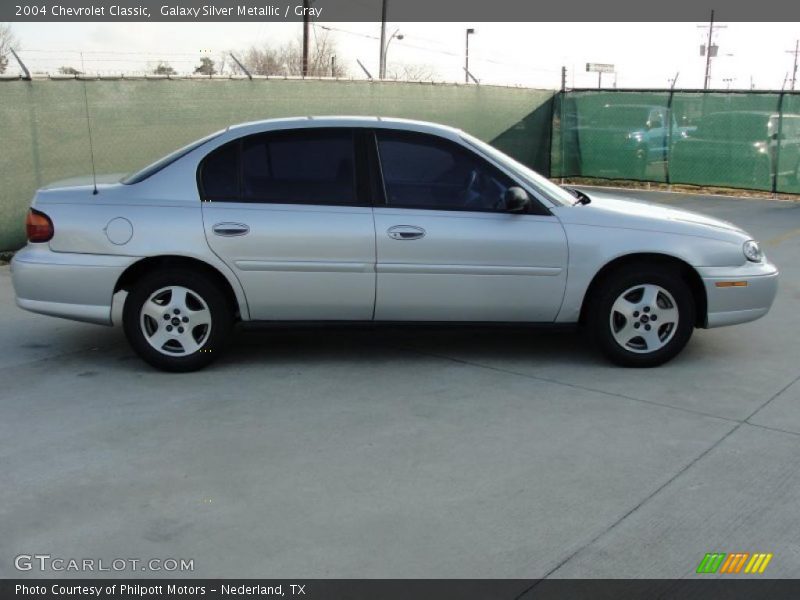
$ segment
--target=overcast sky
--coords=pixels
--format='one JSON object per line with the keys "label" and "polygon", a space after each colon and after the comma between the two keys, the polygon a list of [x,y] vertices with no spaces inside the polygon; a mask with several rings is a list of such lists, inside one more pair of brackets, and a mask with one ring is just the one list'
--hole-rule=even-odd
{"label": "overcast sky", "polygon": [[[474,27],[477,33],[470,37],[471,71],[484,83],[550,88],[559,87],[561,65],[568,68],[568,85],[575,87],[597,86],[597,75],[585,72],[585,62],[614,63],[617,75],[604,75],[603,86],[634,87],[664,87],[679,72],[678,87],[702,88],[705,63],[698,50],[708,31],[697,23],[388,23],[389,35],[398,28],[405,38],[392,40],[388,55],[389,69],[398,65],[426,65],[439,81],[463,81],[465,28]],[[85,72],[96,73],[143,72],[163,58],[181,73],[191,72],[203,50],[214,59],[227,50],[240,51],[252,45],[279,44],[300,37],[302,25],[295,23],[15,23],[13,27],[21,43],[23,59],[32,71],[55,72],[62,64],[80,68],[82,50]],[[791,77],[793,56],[786,50],[793,50],[800,35],[800,23],[724,23],[714,36],[720,53],[712,62],[712,86],[716,88],[745,88],[780,89],[787,74]],[[380,23],[318,23],[314,35],[322,35],[321,27],[333,28],[329,33],[337,43],[337,61],[347,67],[352,77],[364,77],[355,60],[360,59],[373,74],[377,75]]]}

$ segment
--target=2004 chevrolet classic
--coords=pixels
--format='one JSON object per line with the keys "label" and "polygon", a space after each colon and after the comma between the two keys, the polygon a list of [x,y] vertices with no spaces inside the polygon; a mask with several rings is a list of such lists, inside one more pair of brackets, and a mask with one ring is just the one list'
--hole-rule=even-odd
{"label": "2004 chevrolet classic", "polygon": [[37,192],[27,218],[28,244],[12,260],[12,274],[19,307],[42,314],[111,325],[114,294],[125,291],[122,324],[134,350],[152,366],[171,371],[188,371],[204,367],[220,353],[236,321],[481,322],[582,323],[612,362],[629,366],[656,366],[679,354],[695,329],[753,321],[767,313],[776,293],[778,272],[747,233],[728,223],[671,208],[565,190],[488,145],[454,128],[399,119],[327,117],[272,120],[238,125],[206,137],[115,183],[54,185]]}

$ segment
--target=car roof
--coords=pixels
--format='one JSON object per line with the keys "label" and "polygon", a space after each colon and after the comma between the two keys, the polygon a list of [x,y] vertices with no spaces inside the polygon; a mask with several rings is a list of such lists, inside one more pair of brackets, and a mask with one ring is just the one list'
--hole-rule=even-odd
{"label": "car roof", "polygon": [[264,131],[309,128],[338,127],[368,127],[396,129],[438,134],[448,136],[458,136],[462,134],[461,130],[448,126],[431,122],[391,117],[365,116],[305,116],[299,117],[278,118],[247,122],[230,126],[227,131],[240,135]]}

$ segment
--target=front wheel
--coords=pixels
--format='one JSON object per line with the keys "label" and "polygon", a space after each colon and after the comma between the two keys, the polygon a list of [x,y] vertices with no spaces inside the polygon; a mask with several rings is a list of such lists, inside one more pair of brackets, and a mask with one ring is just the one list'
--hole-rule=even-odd
{"label": "front wheel", "polygon": [[653,367],[667,362],[679,353],[691,337],[695,322],[695,304],[690,288],[677,271],[669,268],[643,266],[622,269],[603,282],[588,299],[588,320],[592,335],[606,356],[616,364],[634,367]]}
{"label": "front wheel", "polygon": [[133,288],[126,299],[123,312],[123,326],[128,341],[139,356],[154,367],[167,371],[184,372],[200,369],[212,362],[222,350],[232,328],[233,322],[232,311],[223,293],[210,278],[200,272],[176,269],[154,272],[144,276]]}

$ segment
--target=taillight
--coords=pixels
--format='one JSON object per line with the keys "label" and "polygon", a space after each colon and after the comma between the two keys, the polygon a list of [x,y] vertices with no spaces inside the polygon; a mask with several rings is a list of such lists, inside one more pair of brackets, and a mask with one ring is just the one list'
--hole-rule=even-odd
{"label": "taillight", "polygon": [[50,241],[54,234],[54,229],[52,220],[45,214],[32,208],[27,212],[26,223],[26,230],[28,241],[37,243]]}

